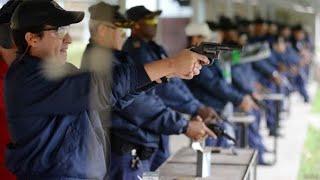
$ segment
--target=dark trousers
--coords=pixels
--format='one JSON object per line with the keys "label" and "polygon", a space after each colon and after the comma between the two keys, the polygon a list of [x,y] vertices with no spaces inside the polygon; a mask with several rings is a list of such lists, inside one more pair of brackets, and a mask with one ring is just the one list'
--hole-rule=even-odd
{"label": "dark trousers", "polygon": [[160,140],[159,149],[157,149],[153,156],[151,158],[151,165],[150,170],[153,171],[157,170],[169,157],[170,156],[169,145],[169,136],[165,135],[161,135]]}

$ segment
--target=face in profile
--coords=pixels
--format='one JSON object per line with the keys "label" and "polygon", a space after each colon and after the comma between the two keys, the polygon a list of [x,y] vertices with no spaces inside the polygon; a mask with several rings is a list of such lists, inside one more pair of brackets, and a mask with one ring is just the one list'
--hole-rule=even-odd
{"label": "face in profile", "polygon": [[278,32],[278,28],[276,24],[270,24],[268,29],[268,33],[272,35],[276,35]]}
{"label": "face in profile", "polygon": [[43,59],[51,60],[55,63],[64,64],[67,59],[67,55],[68,45],[73,41],[68,33],[68,27],[55,27],[47,25],[43,28],[42,32],[42,36],[28,32],[26,35],[26,39],[28,43],[31,48],[30,50],[32,54],[37,56]]}
{"label": "face in profile", "polygon": [[280,53],[284,53],[286,50],[286,44],[284,39],[283,38],[279,38],[278,41],[275,42],[273,46],[275,50],[276,51]]}
{"label": "face in profile", "polygon": [[268,25],[265,23],[261,23],[263,24],[256,24],[255,27],[255,31],[256,35],[261,36],[266,35],[266,34],[268,31]]}
{"label": "face in profile", "polygon": [[145,18],[141,20],[138,21],[139,30],[146,39],[153,40],[151,39],[155,38],[157,32],[158,18],[159,17],[152,17],[148,18]]}
{"label": "face in profile", "polygon": [[114,33],[114,48],[118,50],[121,50],[125,41],[126,37],[126,35],[125,30],[121,28],[117,28]]}
{"label": "face in profile", "polygon": [[291,36],[291,32],[290,28],[286,27],[287,28],[282,29],[281,34],[283,37],[288,38]]}
{"label": "face in profile", "polygon": [[229,30],[227,33],[230,41],[234,42],[238,42],[239,38],[238,32],[235,30]]}
{"label": "face in profile", "polygon": [[126,36],[126,34],[123,28],[120,28],[111,23],[107,22],[100,24],[98,30],[97,34],[98,34],[97,39],[100,43],[101,41],[101,45],[112,49],[121,50],[125,40]]}
{"label": "face in profile", "polygon": [[295,39],[299,41],[301,41],[305,39],[305,35],[304,31],[300,30],[299,31],[295,31],[294,34]]}
{"label": "face in profile", "polygon": [[241,34],[239,37],[239,43],[240,45],[244,45],[247,44],[248,38],[249,37],[245,34]]}

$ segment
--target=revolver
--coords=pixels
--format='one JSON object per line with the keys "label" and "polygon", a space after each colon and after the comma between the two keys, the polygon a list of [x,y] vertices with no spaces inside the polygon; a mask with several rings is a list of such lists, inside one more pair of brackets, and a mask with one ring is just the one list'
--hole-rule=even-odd
{"label": "revolver", "polygon": [[230,140],[235,144],[236,144],[236,140],[228,134],[225,131],[222,127],[216,124],[212,124],[214,123],[210,124],[207,124],[207,127],[212,131],[219,137],[225,137]]}
{"label": "revolver", "polygon": [[212,64],[214,60],[218,60],[219,59],[219,55],[221,51],[225,51],[242,50],[243,46],[236,44],[224,44],[209,42],[202,42],[199,46],[191,47],[191,49],[190,50],[199,54],[206,55],[210,62],[209,66],[210,65]]}
{"label": "revolver", "polygon": [[267,104],[263,101],[256,98],[252,95],[250,95],[250,96],[254,102],[255,103],[261,108],[263,109],[267,109]]}

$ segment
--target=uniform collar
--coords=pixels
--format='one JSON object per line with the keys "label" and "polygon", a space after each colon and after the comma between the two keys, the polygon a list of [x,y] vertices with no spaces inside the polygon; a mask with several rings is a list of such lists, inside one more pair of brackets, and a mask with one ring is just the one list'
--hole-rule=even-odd
{"label": "uniform collar", "polygon": [[132,36],[132,35],[128,38],[133,42],[133,46],[135,46],[135,43],[139,43],[141,45],[147,45],[148,41],[145,40],[137,36]]}

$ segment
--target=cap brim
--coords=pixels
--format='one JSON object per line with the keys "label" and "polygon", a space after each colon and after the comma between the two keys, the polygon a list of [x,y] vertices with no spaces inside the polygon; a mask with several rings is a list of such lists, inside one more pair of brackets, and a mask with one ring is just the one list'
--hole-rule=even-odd
{"label": "cap brim", "polygon": [[117,13],[116,11],[115,16],[113,20],[113,24],[118,27],[121,28],[131,28],[133,26],[134,22],[128,19],[118,12]]}
{"label": "cap brim", "polygon": [[134,24],[134,22],[132,21],[116,21],[113,23],[116,27],[123,28],[131,28]]}
{"label": "cap brim", "polygon": [[57,13],[53,21],[55,23],[51,25],[58,26],[66,26],[72,24],[78,23],[82,21],[84,17],[84,12],[78,11],[61,11],[61,13]]}
{"label": "cap brim", "polygon": [[152,18],[158,16],[160,16],[162,12],[162,10],[156,10],[158,11],[154,11],[149,14],[144,17],[146,18]]}
{"label": "cap brim", "polygon": [[216,31],[220,29],[220,28],[219,24],[216,23],[212,21],[206,21],[206,22],[208,25],[211,31]]}

